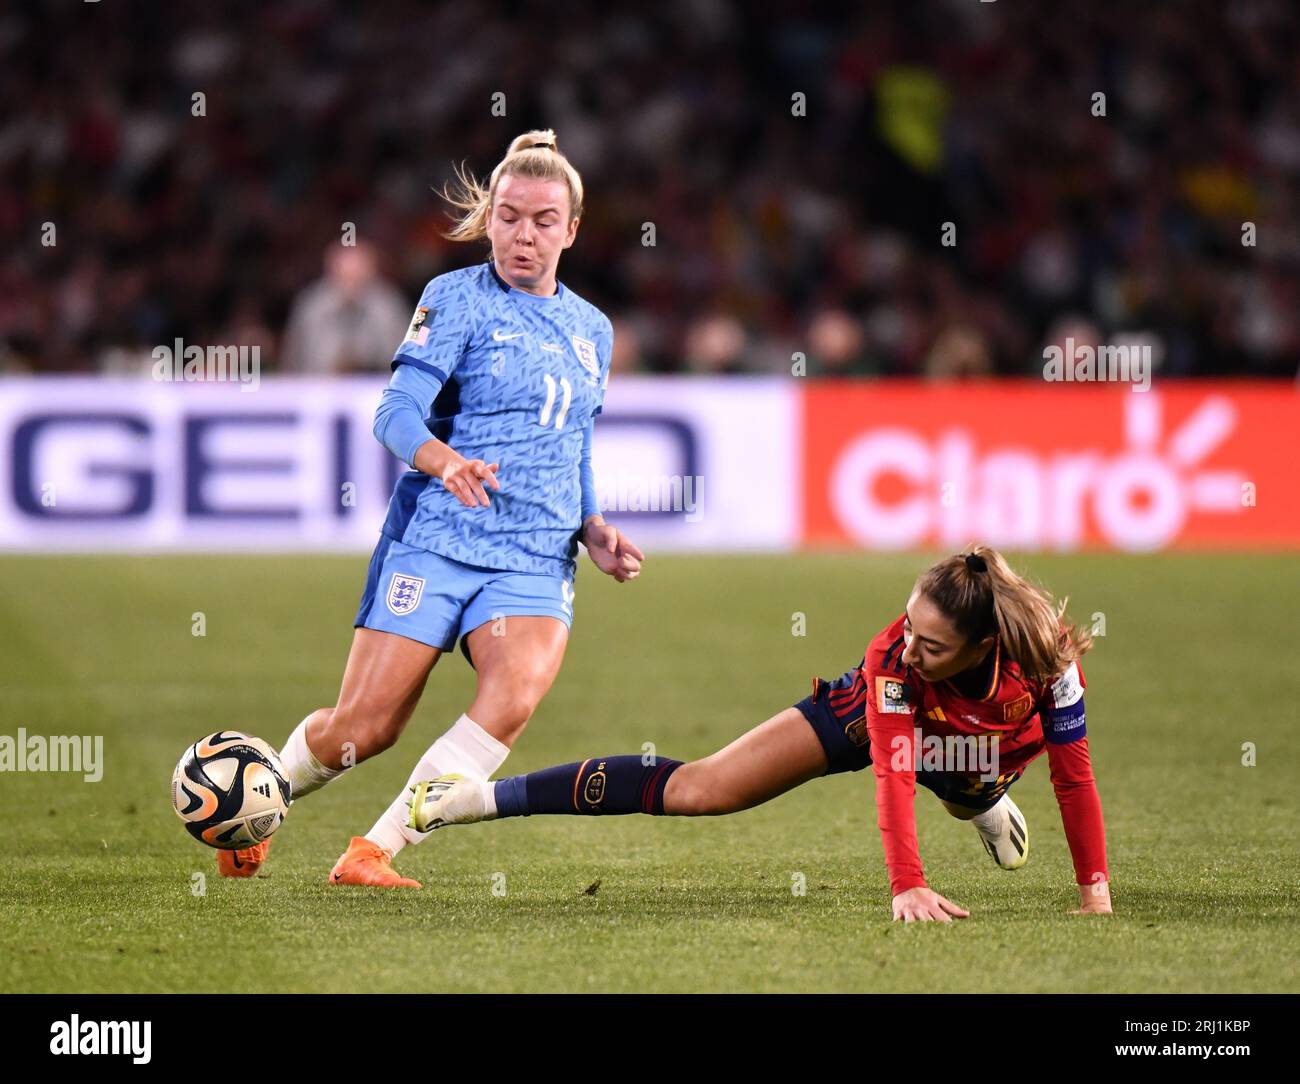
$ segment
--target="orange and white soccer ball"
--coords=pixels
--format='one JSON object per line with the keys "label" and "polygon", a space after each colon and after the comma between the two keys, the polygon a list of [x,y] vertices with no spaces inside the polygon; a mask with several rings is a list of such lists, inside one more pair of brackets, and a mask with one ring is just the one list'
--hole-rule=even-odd
{"label": "orange and white soccer ball", "polygon": [[266,741],[237,731],[222,731],[198,740],[184,752],[172,776],[172,796],[175,810],[192,836],[215,849],[236,849],[250,847],[270,837],[282,823],[290,803],[290,790],[279,755]]}

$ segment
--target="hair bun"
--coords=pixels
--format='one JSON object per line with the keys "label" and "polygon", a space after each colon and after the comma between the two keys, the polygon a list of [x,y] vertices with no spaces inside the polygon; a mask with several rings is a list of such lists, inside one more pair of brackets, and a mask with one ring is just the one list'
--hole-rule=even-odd
{"label": "hair bun", "polygon": [[971,571],[977,573],[982,573],[987,572],[987,563],[983,557],[973,553],[965,555],[965,563],[967,568]]}

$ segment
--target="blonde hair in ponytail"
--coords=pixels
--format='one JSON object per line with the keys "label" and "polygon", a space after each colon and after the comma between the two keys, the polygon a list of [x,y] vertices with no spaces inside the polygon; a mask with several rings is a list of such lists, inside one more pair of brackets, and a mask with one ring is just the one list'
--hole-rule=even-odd
{"label": "blonde hair in ponytail", "polygon": [[1042,685],[1052,681],[1093,646],[1091,634],[1063,620],[1068,597],[1057,605],[1048,591],[1018,575],[996,549],[979,543],[930,567],[917,581],[916,589],[931,599],[953,622],[957,630],[969,643],[997,633],[1007,656],[1017,662],[1026,678]]}
{"label": "blonde hair in ponytail", "polygon": [[529,131],[515,138],[503,158],[493,170],[486,187],[460,165],[455,166],[458,187],[450,191],[444,186],[443,197],[460,212],[454,228],[444,234],[448,239],[458,241],[475,241],[486,237],[488,221],[500,178],[505,175],[564,181],[568,189],[570,201],[569,221],[580,218],[583,212],[583,183],[577,171],[558,149],[556,134],[552,129]]}

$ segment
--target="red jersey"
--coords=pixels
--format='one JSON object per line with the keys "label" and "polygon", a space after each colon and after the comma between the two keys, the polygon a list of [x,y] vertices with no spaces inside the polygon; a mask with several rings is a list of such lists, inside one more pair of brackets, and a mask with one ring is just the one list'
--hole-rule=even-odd
{"label": "red jersey", "polygon": [[[1076,662],[1049,684],[1039,684],[1024,678],[1016,661],[1006,658],[998,636],[981,671],[962,675],[963,690],[949,680],[932,683],[921,678],[902,662],[904,613],[872,639],[860,669],[863,678],[866,722],[876,780],[878,818],[893,894],[926,884],[919,855],[914,810],[917,764],[940,742],[924,740],[929,736],[966,735],[991,743],[996,752],[998,780],[980,779],[978,769],[968,770],[972,798],[1014,777],[1046,749],[1051,777],[1079,884],[1088,885],[1108,878],[1101,808],[1089,756],[1083,705],[1084,675]],[[982,678],[980,690],[971,689],[970,680]],[[914,728],[918,728],[923,739],[917,744]]]}

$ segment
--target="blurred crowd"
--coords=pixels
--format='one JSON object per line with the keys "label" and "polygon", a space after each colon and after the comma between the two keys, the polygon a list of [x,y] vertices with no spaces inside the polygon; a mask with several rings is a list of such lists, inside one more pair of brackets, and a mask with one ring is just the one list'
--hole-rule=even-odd
{"label": "blurred crowd", "polygon": [[588,211],[558,277],[614,318],[620,371],[748,372],[955,377],[1039,372],[1049,343],[1151,343],[1159,376],[1294,375],[1300,353],[1300,10],[1293,0],[1040,4],[922,0],[787,5],[690,0],[655,5],[410,2],[118,2],[5,6],[0,18],[0,372],[139,371],[159,343],[259,345],[264,371],[383,372],[428,277],[487,258],[486,247],[443,240],[449,221],[438,193],[458,160],[484,178],[516,133],[550,126],[587,184]]}

